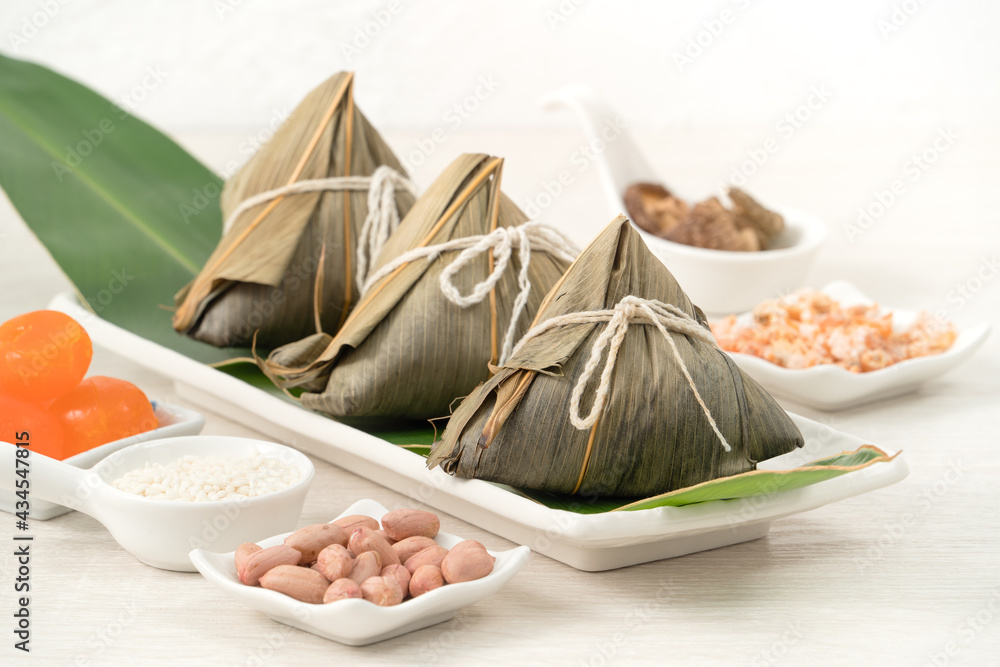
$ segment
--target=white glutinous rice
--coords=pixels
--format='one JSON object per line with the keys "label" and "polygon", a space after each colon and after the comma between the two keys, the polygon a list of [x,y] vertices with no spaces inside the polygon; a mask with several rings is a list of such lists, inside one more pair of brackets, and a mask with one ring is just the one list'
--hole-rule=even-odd
{"label": "white glutinous rice", "polygon": [[112,486],[128,493],[153,499],[198,502],[257,497],[273,493],[295,484],[301,478],[301,472],[295,466],[287,465],[276,459],[258,454],[254,456],[242,458],[230,456],[201,456],[187,455],[168,464],[146,462],[144,467],[131,470],[112,482]]}

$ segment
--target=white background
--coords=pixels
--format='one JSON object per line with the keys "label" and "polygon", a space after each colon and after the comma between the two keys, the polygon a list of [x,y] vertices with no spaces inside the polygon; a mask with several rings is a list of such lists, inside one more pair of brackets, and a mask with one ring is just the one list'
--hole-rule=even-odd
{"label": "white background", "polygon": [[[174,136],[209,166],[226,175],[242,163],[310,89],[340,69],[356,70],[356,101],[409,167],[422,188],[461,152],[482,151],[505,157],[504,189],[523,208],[585,242],[611,219],[594,163],[574,163],[586,138],[576,119],[566,111],[543,111],[539,102],[547,93],[572,82],[587,83],[611,102],[667,185],[690,198],[711,194],[772,137],[779,149],[753,168],[745,187],[763,201],[812,213],[827,222],[831,235],[805,281],[814,286],[849,277],[868,293],[910,308],[947,309],[950,317],[975,323],[984,315],[982,300],[957,299],[955,291],[992,262],[1000,242],[992,174],[1000,165],[1000,42],[994,33],[1000,22],[1000,3],[983,1],[851,0],[829,3],[782,0],[719,0],[701,3],[609,0],[355,1],[182,0],[139,3],[127,0],[5,0],[0,6],[0,51],[38,61],[86,83]],[[954,262],[931,268],[913,260],[886,271],[887,258],[899,259],[929,244]],[[24,229],[1,229],[0,260],[14,252]],[[879,207],[897,181],[904,189],[857,235],[858,220]],[[552,198],[552,183],[568,169],[573,180]],[[828,97],[813,109],[803,106],[818,88]],[[939,152],[933,144],[943,131],[956,139]],[[914,172],[914,160],[924,154],[935,160]],[[421,152],[436,131],[445,138]],[[497,82],[485,96],[480,80]],[[791,134],[789,114],[800,113]]]}
{"label": "white background", "polygon": [[[635,126],[658,129],[722,123],[756,123],[766,128],[805,100],[811,85],[825,85],[834,93],[816,123],[920,126],[993,122],[1000,114],[1000,42],[994,35],[1000,20],[1000,3],[970,0],[846,0],[820,3],[789,0],[713,0],[709,2],[576,0],[493,0],[476,2],[397,0],[326,1],[202,0],[136,2],[132,0],[5,0],[0,7],[0,48],[7,53],[43,62],[118,100],[141,84],[148,66],[166,75],[138,104],[140,114],[167,130],[255,128],[266,124],[275,112],[286,109],[334,71],[353,68],[357,73],[357,98],[378,128],[422,128],[442,124],[446,110],[472,92],[481,76],[492,76],[503,85],[469,121],[469,127],[533,129],[562,122],[540,111],[536,100],[549,90],[572,81],[589,83],[615,101]],[[691,53],[693,62],[679,65],[676,56]],[[380,13],[385,27],[373,22]]]}

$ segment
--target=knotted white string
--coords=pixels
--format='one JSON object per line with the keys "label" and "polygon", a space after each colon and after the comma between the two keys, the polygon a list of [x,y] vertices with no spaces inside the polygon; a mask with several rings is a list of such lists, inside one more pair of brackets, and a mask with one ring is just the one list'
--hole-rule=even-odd
{"label": "knotted white string", "polygon": [[345,190],[357,191],[368,190],[368,213],[360,229],[357,246],[357,267],[356,278],[359,289],[365,281],[370,264],[376,258],[388,236],[398,227],[400,219],[395,200],[396,190],[401,189],[416,197],[418,193],[414,184],[404,176],[390,167],[384,165],[377,168],[371,176],[349,176],[302,180],[254,195],[242,201],[229,215],[223,225],[223,233],[227,233],[240,215],[252,208],[282,196],[322,191]]}
{"label": "knotted white string", "polygon": [[390,167],[382,165],[372,174],[368,197],[368,213],[359,233],[357,244],[357,264],[356,279],[359,292],[364,285],[370,267],[374,262],[390,234],[399,226],[400,220],[395,198],[397,190],[402,189],[416,198],[418,194],[416,187],[410,180]]}
{"label": "knotted white string", "polygon": [[[571,395],[570,420],[577,429],[586,430],[594,425],[605,405],[619,351],[629,327],[633,323],[654,325],[660,331],[671,347],[673,354],[695,397],[725,451],[731,451],[731,447],[721,432],[702,398],[670,333],[675,331],[715,347],[717,343],[713,335],[688,314],[672,305],[629,295],[623,298],[613,309],[570,313],[549,319],[534,327],[523,336],[511,354],[516,354],[528,341],[552,329],[573,324],[608,323],[594,344],[589,359]],[[591,379],[606,351],[607,357],[591,410],[585,418],[580,416],[580,401]]]}
{"label": "knotted white string", "polygon": [[[518,250],[519,264],[518,283],[519,291],[513,303],[510,322],[506,332],[499,360],[502,365],[509,357],[514,344],[518,321],[526,306],[532,285],[528,274],[532,251],[543,251],[571,262],[575,259],[573,244],[557,230],[538,222],[529,222],[516,227],[499,227],[489,234],[461,238],[435,245],[415,248],[399,256],[368,277],[362,289],[363,294],[376,283],[406,264],[421,259],[432,262],[445,252],[459,250],[463,251],[442,270],[439,280],[441,291],[448,300],[463,308],[482,302],[501,279],[509,264],[514,248]],[[492,250],[494,268],[486,278],[475,285],[469,295],[462,295],[453,282],[454,276],[479,255]]]}

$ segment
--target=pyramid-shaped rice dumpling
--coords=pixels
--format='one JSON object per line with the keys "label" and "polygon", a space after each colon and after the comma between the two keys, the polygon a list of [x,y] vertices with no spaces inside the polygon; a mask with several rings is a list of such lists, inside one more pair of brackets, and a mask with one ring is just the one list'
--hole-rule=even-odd
{"label": "pyramid-shaped rice dumpling", "polygon": [[[257,333],[256,345],[269,348],[294,341],[321,330],[335,333],[358,298],[357,257],[360,230],[369,212],[369,178],[383,165],[397,172],[385,182],[391,188],[405,172],[397,157],[353,102],[353,73],[340,72],[309,93],[267,143],[225,184],[221,200],[223,216],[227,223],[220,242],[196,279],[177,294],[174,328],[194,338],[219,346],[249,346]],[[415,197],[403,186],[386,205],[395,222],[410,209]],[[319,182],[341,176],[339,184]],[[360,177],[350,184],[342,177]]]}
{"label": "pyramid-shaped rice dumpling", "polygon": [[[527,218],[500,190],[503,159],[481,154],[465,154],[454,161],[419,199],[384,246],[359,304],[336,335],[318,334],[275,350],[261,367],[281,386],[307,389],[301,397],[303,406],[337,417],[371,417],[438,418],[449,414],[452,403],[490,376],[488,364],[499,362],[507,338],[512,344],[527,329],[543,297],[565,271],[572,258],[567,243],[522,240]],[[461,306],[446,295],[442,277],[457,290],[457,297],[473,297]],[[492,274],[497,280],[487,292],[485,282]]]}
{"label": "pyramid-shaped rice dumpling", "polygon": [[570,494],[627,497],[650,496],[754,469],[757,462],[802,447],[803,437],[786,413],[714,343],[702,312],[694,306],[674,279],[622,216],[615,220],[581,255],[547,296],[532,327],[494,376],[474,390],[456,409],[439,443],[433,448],[428,462],[460,477],[484,479],[523,488]]}

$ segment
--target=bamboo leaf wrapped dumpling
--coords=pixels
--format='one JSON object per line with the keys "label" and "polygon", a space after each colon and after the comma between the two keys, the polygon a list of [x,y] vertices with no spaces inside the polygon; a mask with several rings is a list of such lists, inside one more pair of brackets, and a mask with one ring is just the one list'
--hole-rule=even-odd
{"label": "bamboo leaf wrapped dumpling", "polygon": [[219,346],[248,346],[256,337],[256,344],[268,348],[295,341],[319,330],[336,332],[357,300],[360,291],[358,270],[413,204],[415,192],[396,156],[353,102],[353,73],[340,72],[309,93],[267,143],[226,183],[220,200],[225,222],[222,239],[196,279],[177,294],[174,328],[194,338]]}
{"label": "bamboo leaf wrapped dumpling", "polygon": [[702,312],[694,306],[663,264],[651,253],[623,215],[614,221],[580,256],[544,300],[532,328],[516,346],[509,360],[457,407],[440,441],[433,447],[427,464],[456,475],[556,493],[627,497],[650,496],[754,469],[757,462],[802,447],[803,437],[786,413],[715,344]]}
{"label": "bamboo leaf wrapped dumpling", "polygon": [[503,159],[481,154],[465,154],[454,161],[419,199],[384,246],[357,306],[336,336],[318,334],[275,350],[261,367],[281,386],[307,389],[301,397],[303,406],[337,417],[380,416],[422,418],[447,416],[451,404],[489,376],[488,363],[498,364],[529,325],[545,293],[561,276],[573,257],[569,243],[553,230],[527,221],[527,217],[500,191]]}

